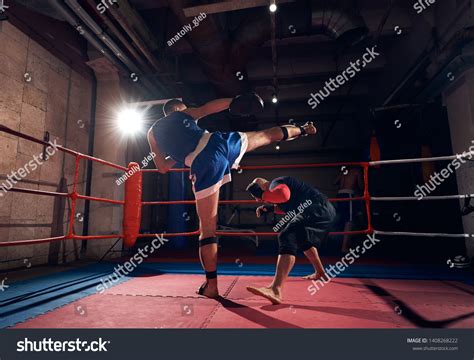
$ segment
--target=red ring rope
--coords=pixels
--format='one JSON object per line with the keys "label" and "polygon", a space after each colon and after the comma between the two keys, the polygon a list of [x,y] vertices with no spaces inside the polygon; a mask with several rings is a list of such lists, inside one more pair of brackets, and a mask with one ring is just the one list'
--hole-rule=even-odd
{"label": "red ring rope", "polygon": [[[142,189],[142,173],[156,173],[158,169],[142,169],[131,176],[126,180],[124,201],[82,195],[77,193],[77,186],[81,159],[92,161],[126,172],[130,170],[130,166],[138,166],[138,164],[131,163],[128,168],[88,155],[80,153],[62,146],[56,146],[57,149],[67,154],[75,156],[75,169],[72,193],[65,193],[19,188],[13,188],[9,191],[37,195],[67,197],[71,199],[71,208],[69,216],[69,227],[67,235],[40,239],[0,242],[0,247],[37,244],[70,239],[85,240],[123,238],[125,245],[131,246],[135,244],[137,237],[155,237],[159,235],[168,237],[185,236],[194,236],[199,234],[199,230],[190,232],[155,234],[139,234],[142,206],[153,205],[195,204],[196,200],[162,201],[141,201]],[[123,226],[124,234],[96,235],[81,236],[74,233],[75,210],[78,199],[124,205],[124,211]],[[330,235],[359,234],[370,234],[377,231],[373,229],[370,204],[371,200],[368,188],[369,184],[369,167],[379,165],[427,161],[442,161],[453,158],[454,156],[427,159],[412,159],[390,160],[375,162],[344,162],[317,164],[299,164],[277,165],[247,166],[240,167],[244,170],[259,170],[332,167],[353,166],[362,166],[364,173],[364,193],[362,197],[342,199],[329,199],[333,202],[346,201],[365,201],[368,226],[366,230],[339,232],[331,232]],[[0,124],[0,131],[46,146],[51,146],[46,142],[8,128]],[[275,236],[279,233],[271,232],[239,232],[221,231],[216,234],[222,236]],[[253,200],[224,200],[218,203],[222,205],[235,204],[258,204]],[[187,172],[188,168],[169,170],[175,172]]]}
{"label": "red ring rope", "polygon": [[[116,238],[123,238],[122,234],[98,235],[92,235],[82,236],[74,233],[75,211],[78,198],[79,199],[104,202],[125,205],[124,201],[86,196],[77,193],[77,188],[81,159],[92,161],[117,169],[124,171],[128,170],[127,168],[110,162],[75,151],[59,145],[55,147],[64,153],[75,156],[75,167],[73,188],[71,193],[65,193],[19,188],[13,188],[9,191],[37,195],[67,197],[71,198],[71,208],[69,214],[69,227],[67,235],[56,237],[51,237],[39,239],[10,241],[6,242],[0,242],[0,247],[27,245],[31,245],[72,239],[83,240],[96,240]],[[35,138],[31,136],[11,129],[3,125],[0,125],[0,131],[7,133],[44,146],[51,146],[49,143]]]}

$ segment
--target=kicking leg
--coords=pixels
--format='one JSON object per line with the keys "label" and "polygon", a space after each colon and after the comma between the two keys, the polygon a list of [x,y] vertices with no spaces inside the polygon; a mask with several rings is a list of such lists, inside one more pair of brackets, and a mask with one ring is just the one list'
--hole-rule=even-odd
{"label": "kicking leg", "polygon": [[219,190],[213,194],[205,198],[197,200],[197,212],[200,222],[200,235],[199,239],[200,243],[199,254],[202,266],[206,274],[206,283],[204,283],[200,290],[202,296],[203,295],[212,298],[218,297],[217,274],[217,245],[215,235],[216,233]]}
{"label": "kicking leg", "polygon": [[[252,151],[260,147],[268,145],[272,143],[282,141],[284,137],[283,130],[279,127],[274,127],[265,130],[252,132],[247,132],[248,146],[246,152]],[[289,139],[297,137],[301,135],[301,131],[299,127],[293,126],[285,126],[288,132],[288,137]],[[317,130],[312,123],[306,123],[303,127],[307,135],[312,135],[316,134]]]}

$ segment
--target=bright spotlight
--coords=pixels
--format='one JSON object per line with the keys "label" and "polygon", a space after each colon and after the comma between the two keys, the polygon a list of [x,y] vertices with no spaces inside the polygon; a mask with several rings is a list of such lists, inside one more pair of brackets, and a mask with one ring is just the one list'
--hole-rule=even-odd
{"label": "bright spotlight", "polygon": [[280,150],[280,146],[278,143],[275,147],[275,148],[278,152]]}
{"label": "bright spotlight", "polygon": [[277,8],[277,5],[274,3],[273,3],[269,6],[269,10],[272,12],[276,12]]}
{"label": "bright spotlight", "polygon": [[142,129],[143,121],[143,114],[138,111],[134,109],[123,109],[118,115],[118,126],[122,132],[126,135],[134,135]]}
{"label": "bright spotlight", "polygon": [[274,93],[272,96],[272,103],[276,104],[278,101],[277,95]]}

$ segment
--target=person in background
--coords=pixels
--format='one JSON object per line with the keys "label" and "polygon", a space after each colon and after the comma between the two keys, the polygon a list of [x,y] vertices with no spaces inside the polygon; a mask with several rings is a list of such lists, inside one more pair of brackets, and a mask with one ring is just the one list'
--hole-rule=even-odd
{"label": "person in background", "polygon": [[[339,188],[337,198],[344,199],[352,199],[363,193],[364,185],[361,169],[359,166],[351,166],[340,173],[335,182]],[[337,202],[336,208],[340,223],[344,224],[344,232],[352,231],[354,218],[358,207],[357,202],[351,201],[345,201]],[[350,234],[344,234],[341,251],[344,253],[348,253],[351,245],[350,242]]]}

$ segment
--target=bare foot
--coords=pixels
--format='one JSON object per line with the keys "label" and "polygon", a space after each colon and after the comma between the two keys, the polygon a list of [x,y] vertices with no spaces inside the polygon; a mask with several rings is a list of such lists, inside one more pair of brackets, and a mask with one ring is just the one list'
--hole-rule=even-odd
{"label": "bare foot", "polygon": [[210,298],[218,298],[219,296],[218,288],[216,287],[211,287],[211,286],[207,281],[203,283],[196,293],[199,295],[201,295]]}
{"label": "bare foot", "polygon": [[328,276],[324,273],[319,275],[320,274],[314,273],[310,275],[308,275],[303,277],[303,279],[310,280],[320,280],[327,281],[329,280]]}
{"label": "bare foot", "polygon": [[306,133],[306,134],[311,135],[315,135],[317,133],[317,129],[314,125],[313,122],[307,122],[303,127]]}
{"label": "bare foot", "polygon": [[250,292],[254,294],[265,298],[270,301],[275,305],[283,303],[282,302],[282,300],[281,295],[276,293],[273,289],[264,287],[260,288],[249,286],[246,289]]}

